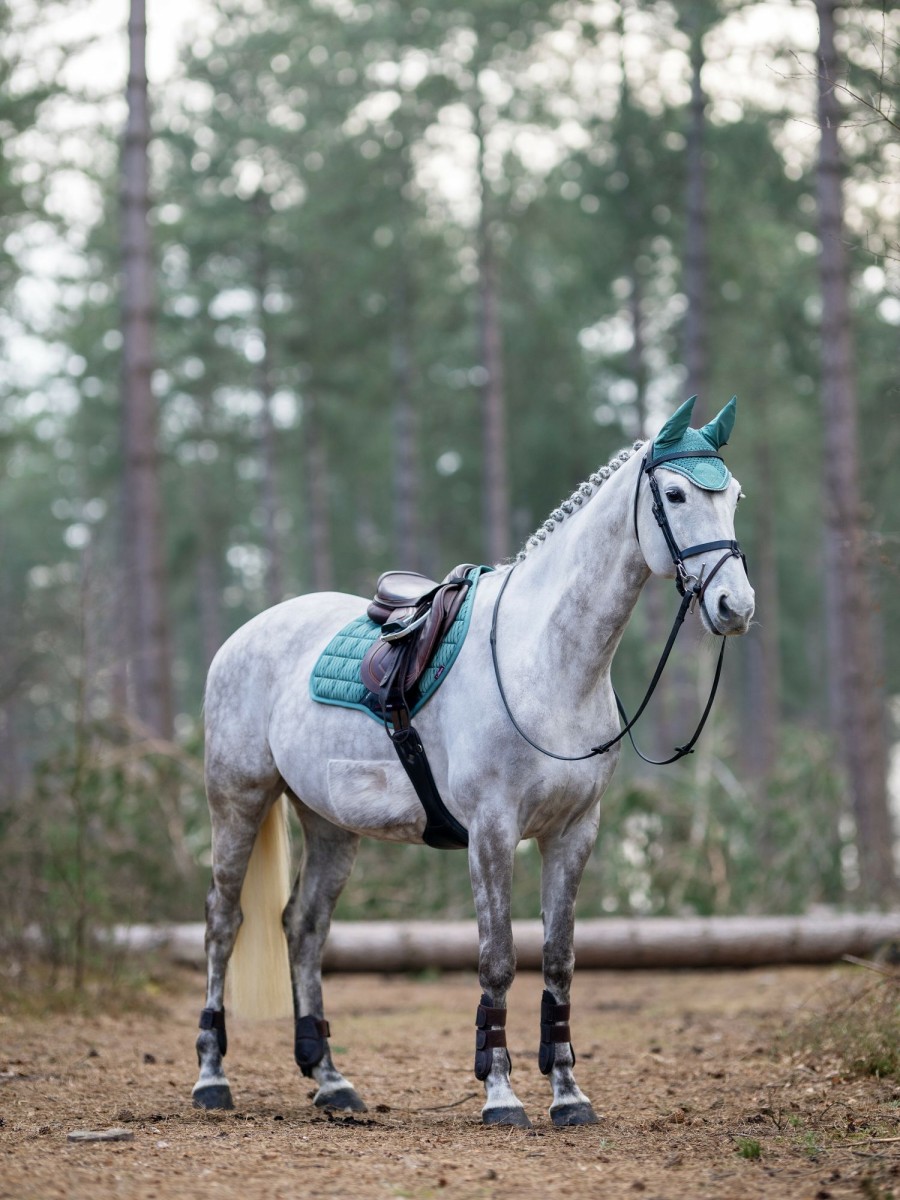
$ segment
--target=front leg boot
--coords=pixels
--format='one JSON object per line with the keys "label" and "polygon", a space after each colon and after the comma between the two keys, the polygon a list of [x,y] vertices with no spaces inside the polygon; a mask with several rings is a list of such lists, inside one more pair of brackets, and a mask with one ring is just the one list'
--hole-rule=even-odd
{"label": "front leg boot", "polygon": [[507,1050],[506,1029],[507,1009],[493,1006],[492,998],[483,992],[476,1014],[476,1045],[474,1070],[476,1078],[483,1082],[489,1075],[493,1062],[493,1048],[502,1048],[506,1054],[509,1073],[512,1069],[511,1059]]}
{"label": "front leg boot", "polygon": [[558,1004],[548,990],[543,991],[541,1006],[540,1041],[539,1054],[539,1069],[545,1076],[550,1074],[557,1060],[556,1045],[567,1044],[571,1055],[571,1062],[567,1065],[575,1067],[575,1054],[572,1046],[569,1021],[571,1010],[570,1004]]}

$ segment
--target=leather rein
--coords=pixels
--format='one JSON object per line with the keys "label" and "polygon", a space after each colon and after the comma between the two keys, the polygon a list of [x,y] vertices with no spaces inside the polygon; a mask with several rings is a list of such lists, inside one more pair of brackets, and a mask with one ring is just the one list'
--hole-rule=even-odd
{"label": "leather rein", "polygon": [[[633,516],[634,532],[639,544],[637,521],[641,480],[647,475],[653,501],[652,512],[660,528],[676,569],[676,586],[682,599],[666,643],[645,695],[633,717],[629,719],[618,695],[613,688],[618,711],[624,725],[616,736],[583,754],[573,755],[558,754],[541,746],[524,731],[512,713],[501,678],[497,653],[497,629],[501,598],[517,564],[506,574],[494,604],[490,637],[492,660],[499,692],[509,719],[520,736],[531,746],[545,756],[562,761],[581,761],[606,753],[627,735],[635,751],[643,761],[656,765],[669,765],[692,753],[708,719],[720,682],[726,639],[720,634],[721,643],[711,690],[700,720],[691,738],[670,757],[660,760],[651,759],[642,753],[635,743],[632,730],[644,712],[658,684],[688,610],[698,603],[702,606],[710,625],[714,626],[705,605],[705,594],[710,584],[724,564],[732,557],[739,557],[747,571],[746,558],[737,540],[717,540],[680,549],[672,530],[654,472],[657,467],[678,459],[697,458],[722,458],[709,450],[672,452],[653,459],[650,452],[643,459],[634,495]],[[718,549],[725,551],[704,581],[702,570],[698,576],[688,570],[685,560]]]}

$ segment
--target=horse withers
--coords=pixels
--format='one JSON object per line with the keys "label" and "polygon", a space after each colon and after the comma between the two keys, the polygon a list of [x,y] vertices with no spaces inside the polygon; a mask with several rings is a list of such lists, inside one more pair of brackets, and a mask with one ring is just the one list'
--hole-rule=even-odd
{"label": "horse withers", "polygon": [[[718,454],[734,423],[734,401],[702,430],[688,428],[693,400],[683,404],[649,446],[638,442],[588,478],[539,528],[515,561],[482,575],[473,599],[467,636],[446,679],[415,718],[437,788],[448,811],[468,833],[468,857],[478,925],[481,1001],[477,1007],[475,1073],[485,1088],[484,1124],[528,1126],[528,1118],[512,1087],[505,1033],[506,1001],[516,971],[509,903],[515,851],[520,840],[535,838],[542,856],[543,972],[539,1065],[553,1089],[549,1115],[557,1126],[595,1123],[593,1106],[575,1082],[570,1016],[575,898],[581,876],[597,836],[601,799],[619,759],[622,725],[610,677],[612,660],[645,581],[653,574],[674,579],[683,598],[677,621],[694,605],[708,633],[723,637],[747,632],[755,602],[734,532],[734,512],[742,491]],[[312,669],[335,634],[366,611],[366,599],[338,593],[316,593],[282,603],[252,619],[226,642],[211,665],[206,694],[206,784],[212,824],[213,875],[207,903],[208,990],[197,1042],[200,1071],[192,1096],[200,1108],[231,1108],[233,1097],[222,1066],[226,1048],[224,993],[230,959],[234,1005],[267,1016],[294,1010],[296,1059],[303,1074],[316,1082],[315,1105],[364,1111],[363,1099],[333,1063],[322,997],[321,957],[335,904],[350,873],[360,837],[421,844],[425,812],[382,727],[364,713],[316,702],[309,693]],[[288,898],[287,801],[296,813],[304,834],[301,868]]]}

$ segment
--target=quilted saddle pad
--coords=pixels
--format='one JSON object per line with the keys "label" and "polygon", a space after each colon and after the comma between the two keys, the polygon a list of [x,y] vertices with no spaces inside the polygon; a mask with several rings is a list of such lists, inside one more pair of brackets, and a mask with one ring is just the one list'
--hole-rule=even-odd
{"label": "quilted saddle pad", "polygon": [[[381,627],[364,614],[349,623],[334,636],[316,662],[310,680],[310,695],[316,702],[361,710],[379,723],[383,721],[377,699],[360,681],[360,665],[365,654],[381,634]],[[411,696],[410,714],[415,715],[432,696],[446,677],[462,646],[469,628],[474,598],[480,575],[490,568],[478,567],[468,574],[472,584],[452,626],[438,646],[419,682],[415,699]]]}

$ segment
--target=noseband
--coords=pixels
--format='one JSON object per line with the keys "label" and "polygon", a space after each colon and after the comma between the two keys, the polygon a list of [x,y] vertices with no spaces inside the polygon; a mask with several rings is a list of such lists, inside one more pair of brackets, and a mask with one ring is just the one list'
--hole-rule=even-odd
{"label": "noseband", "polygon": [[[615,688],[614,693],[618,710],[624,725],[616,736],[580,755],[562,755],[542,747],[523,730],[512,713],[501,679],[496,645],[498,620],[501,598],[517,564],[508,572],[498,592],[493,611],[490,639],[493,666],[501,698],[511,722],[521,737],[542,755],[562,761],[580,761],[606,753],[627,735],[635,751],[643,761],[656,765],[668,765],[692,753],[710,714],[721,676],[726,638],[720,634],[721,643],[711,690],[700,720],[690,740],[665,759],[657,761],[644,755],[635,743],[632,730],[646,708],[658,684],[688,610],[700,603],[711,627],[716,628],[705,605],[706,590],[721,568],[732,557],[739,557],[747,571],[746,558],[737,540],[719,540],[680,548],[673,533],[654,472],[657,467],[674,460],[693,458],[722,458],[713,452],[701,450],[668,453],[652,460],[649,452],[643,459],[635,488],[633,519],[635,537],[640,545],[637,521],[641,481],[646,473],[653,500],[652,512],[660,528],[676,569],[676,586],[682,599],[666,644],[644,697],[630,721]],[[725,550],[704,581],[702,567],[699,576],[688,571],[685,560],[713,550]]]}
{"label": "noseband", "polygon": [[[720,540],[699,544],[683,549],[679,547],[672,530],[655,473],[656,468],[670,461],[693,458],[718,458],[721,462],[721,456],[703,450],[674,452],[651,459],[650,453],[644,457],[635,490],[633,512],[633,522],[635,537],[640,546],[637,520],[641,480],[646,473],[653,500],[652,513],[662,533],[676,570],[676,585],[681,595],[691,594],[691,603],[699,602],[703,608],[710,626],[715,626],[705,605],[705,593],[716,574],[731,557],[739,557],[747,571],[746,558],[737,540]],[[725,551],[704,581],[702,568],[699,576],[688,571],[684,560],[719,549]]]}

